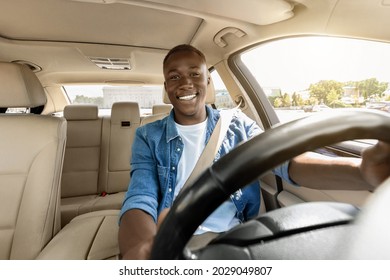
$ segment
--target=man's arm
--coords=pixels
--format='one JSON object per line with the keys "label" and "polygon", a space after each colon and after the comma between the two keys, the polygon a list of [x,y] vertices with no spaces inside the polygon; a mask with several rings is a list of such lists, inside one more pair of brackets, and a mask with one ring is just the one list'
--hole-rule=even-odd
{"label": "man's arm", "polygon": [[330,157],[315,153],[309,152],[291,159],[289,169],[289,175],[292,180],[299,185],[311,188],[319,189],[348,190],[372,190],[374,188],[364,180],[360,170],[361,159],[357,158]]}
{"label": "man's arm", "polygon": [[388,177],[390,176],[390,144],[382,142],[378,142],[377,144],[363,151],[362,155],[362,159],[354,158],[335,158],[309,152],[295,158],[290,162],[289,173],[291,179],[299,185],[312,188],[325,189],[363,190],[373,190]]}
{"label": "man's arm", "polygon": [[148,259],[150,256],[153,240],[157,230],[157,227],[153,219],[150,215],[143,211],[138,209],[133,209],[124,213],[121,219],[118,238],[121,257],[123,259]]}

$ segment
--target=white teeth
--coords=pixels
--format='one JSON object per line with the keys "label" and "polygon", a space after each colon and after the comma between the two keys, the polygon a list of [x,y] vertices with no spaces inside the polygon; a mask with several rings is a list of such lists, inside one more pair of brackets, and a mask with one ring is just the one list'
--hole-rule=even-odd
{"label": "white teeth", "polygon": [[177,98],[180,100],[190,100],[196,97],[195,93],[194,95],[188,95],[180,97]]}

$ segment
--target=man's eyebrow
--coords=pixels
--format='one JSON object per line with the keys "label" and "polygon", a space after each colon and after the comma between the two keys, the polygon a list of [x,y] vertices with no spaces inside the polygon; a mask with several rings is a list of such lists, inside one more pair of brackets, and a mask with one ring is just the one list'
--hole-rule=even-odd
{"label": "man's eyebrow", "polygon": [[178,72],[177,69],[172,69],[167,72],[168,75],[173,73],[177,73]]}
{"label": "man's eyebrow", "polygon": [[[168,70],[167,74],[178,72],[180,71],[176,68]],[[198,66],[197,66],[193,65],[195,66],[190,66],[189,69],[192,70],[197,70],[202,69]]]}

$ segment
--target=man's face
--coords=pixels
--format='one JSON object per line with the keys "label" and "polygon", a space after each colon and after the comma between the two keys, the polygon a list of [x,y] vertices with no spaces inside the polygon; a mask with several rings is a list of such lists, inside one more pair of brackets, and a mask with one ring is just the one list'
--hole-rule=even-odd
{"label": "man's face", "polygon": [[209,80],[208,72],[206,64],[198,54],[190,51],[183,51],[172,54],[165,63],[164,71],[165,87],[169,98],[174,108],[175,116],[175,121],[180,124],[186,125],[200,123],[206,119],[205,103],[207,87]]}

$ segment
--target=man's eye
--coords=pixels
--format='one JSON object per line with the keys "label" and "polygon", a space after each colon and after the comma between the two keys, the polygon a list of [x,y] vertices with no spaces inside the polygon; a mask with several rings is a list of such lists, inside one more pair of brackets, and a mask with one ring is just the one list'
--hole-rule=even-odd
{"label": "man's eye", "polygon": [[179,78],[179,76],[177,75],[173,75],[172,77],[171,75],[169,79],[172,80],[178,80]]}
{"label": "man's eye", "polygon": [[194,77],[198,77],[201,75],[198,73],[191,73],[191,76]]}

